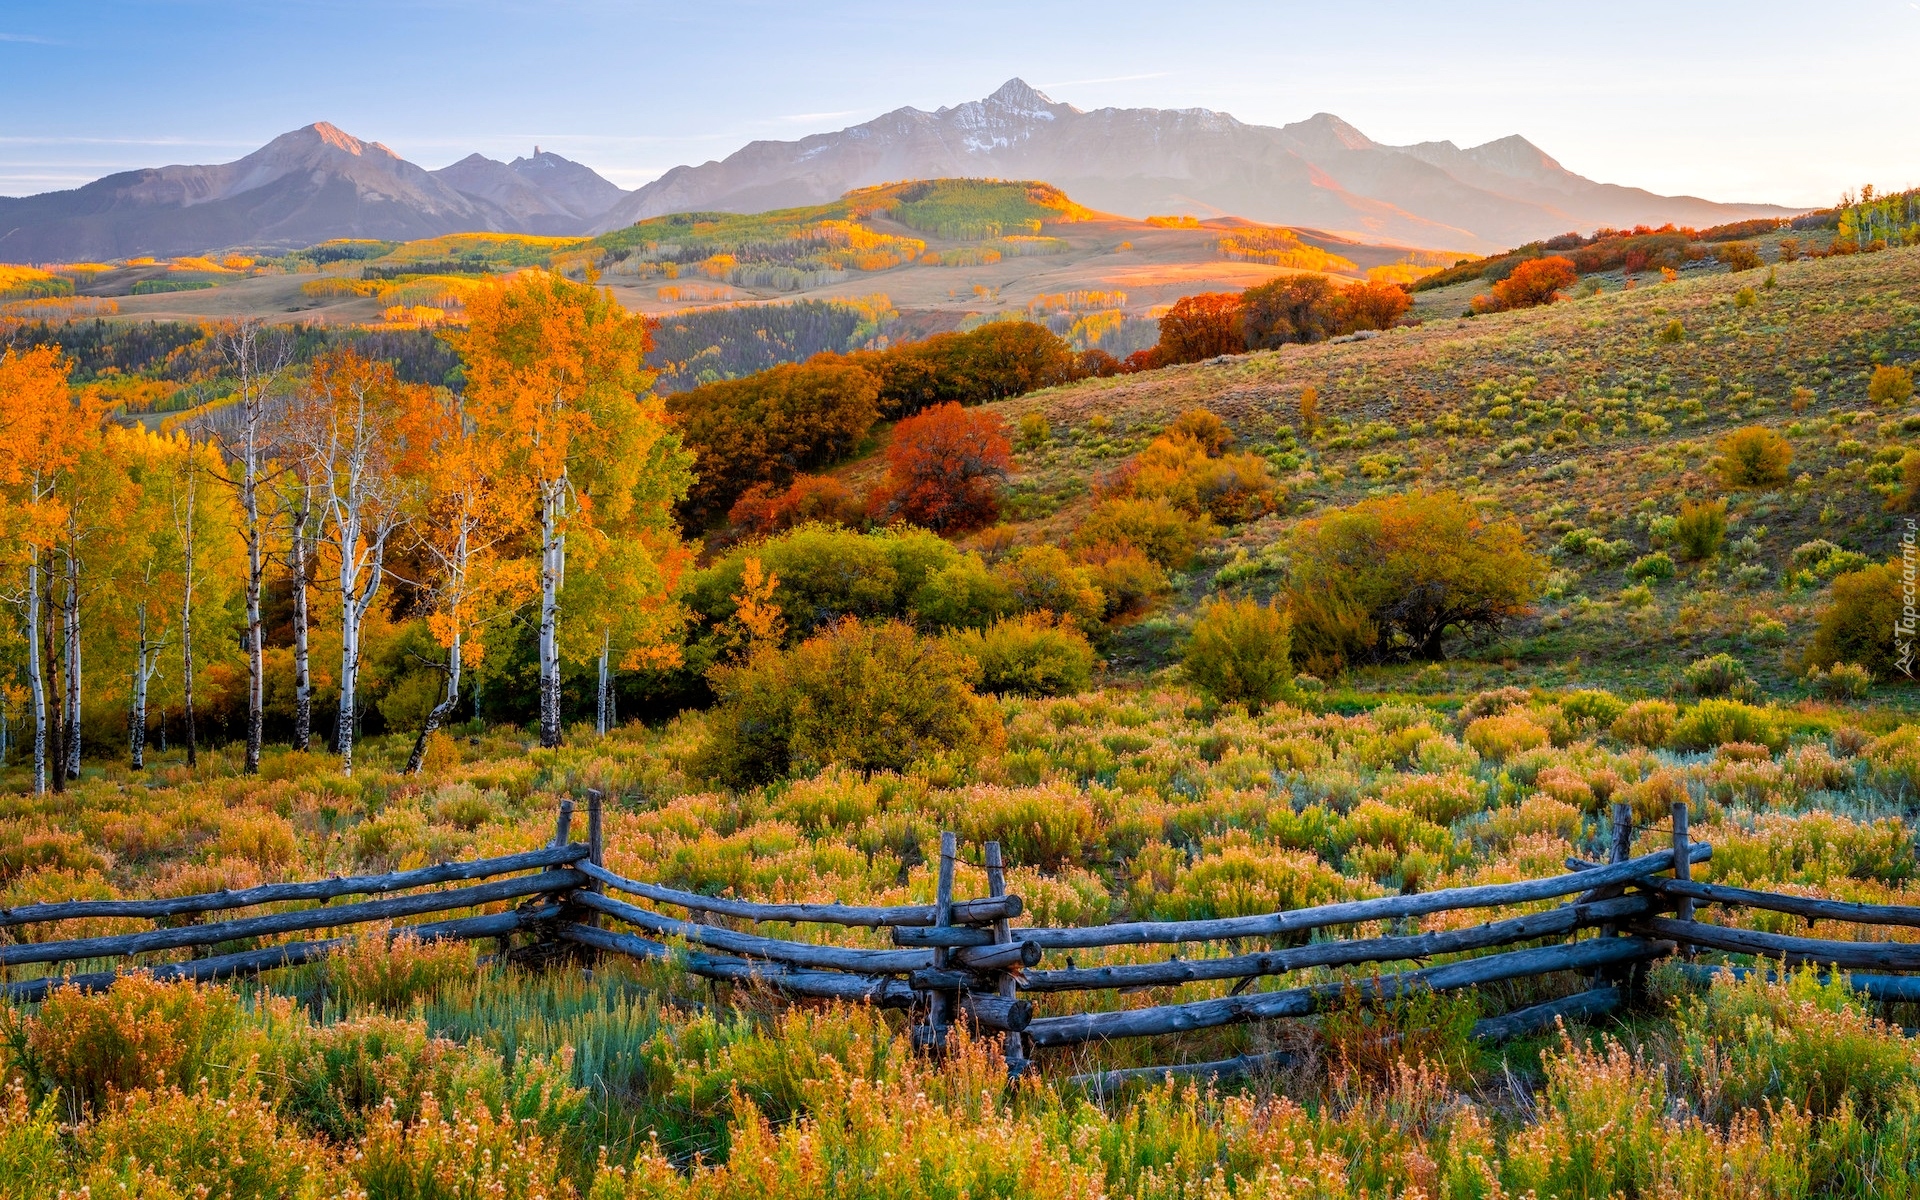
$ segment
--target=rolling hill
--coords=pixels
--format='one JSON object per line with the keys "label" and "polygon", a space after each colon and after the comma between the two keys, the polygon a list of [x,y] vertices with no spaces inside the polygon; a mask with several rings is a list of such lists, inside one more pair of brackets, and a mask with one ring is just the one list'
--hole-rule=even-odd
{"label": "rolling hill", "polygon": [[1207,109],[1079,109],[1055,100],[1014,78],[986,98],[930,112],[904,107],[860,125],[791,142],[756,141],[720,162],[677,167],[634,192],[598,221],[601,231],[670,212],[714,209],[747,212],[826,202],[853,188],[894,180],[957,176],[1045,179],[1097,209],[1138,217],[1159,213],[1223,215],[1344,232],[1365,239],[1484,251],[1599,225],[1718,224],[1748,217],[1786,215],[1789,210],[1762,204],[1725,204],[1594,182],[1568,170],[1517,135],[1464,150],[1446,141],[1399,147],[1376,143],[1342,119],[1325,113],[1279,128],[1252,125]]}

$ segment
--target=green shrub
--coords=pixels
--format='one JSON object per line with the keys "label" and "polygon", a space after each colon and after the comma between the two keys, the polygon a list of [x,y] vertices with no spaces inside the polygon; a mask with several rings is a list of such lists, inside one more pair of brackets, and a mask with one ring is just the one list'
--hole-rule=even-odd
{"label": "green shrub", "polygon": [[1742,684],[1751,682],[1745,665],[1729,654],[1720,653],[1694,661],[1683,670],[1683,684],[1690,694],[1703,697],[1725,696]]}
{"label": "green shrub", "polygon": [[967,553],[957,558],[929,576],[912,597],[911,606],[919,624],[926,629],[978,629],[986,627],[1015,609],[1016,603],[1011,589],[1004,578],[989,568],[979,554]]}
{"label": "green shrub", "polygon": [[978,665],[977,683],[988,692],[1037,696],[1073,695],[1085,689],[1090,681],[1095,655],[1085,635],[1065,619],[1042,612],[999,620],[985,630],[966,629],[953,638],[955,648]]}
{"label": "green shrub", "polygon": [[1312,626],[1310,670],[1335,647],[1349,659],[1355,656],[1357,635],[1370,626],[1374,636],[1369,656],[1439,660],[1447,634],[1474,636],[1494,631],[1528,610],[1547,576],[1547,561],[1531,551],[1520,528],[1510,520],[1484,518],[1473,504],[1450,492],[1376,498],[1302,522],[1292,533],[1294,571],[1287,591],[1297,627]]}
{"label": "green shrub", "polygon": [[1816,1117],[1832,1116],[1845,1105],[1867,1118],[1900,1101],[1902,1086],[1920,1083],[1920,1062],[1899,1031],[1867,1013],[1843,979],[1822,980],[1815,968],[1802,968],[1775,984],[1757,973],[1738,981],[1729,973],[1719,974],[1704,994],[1682,998],[1675,1016],[1684,1077],[1701,1100],[1704,1118],[1717,1121],[1767,1105],[1792,1107]]}
{"label": "green shrub", "polygon": [[1723,699],[1706,699],[1692,706],[1675,722],[1668,743],[1677,750],[1700,751],[1731,743],[1752,743],[1777,749],[1784,739],[1771,714],[1765,710],[1735,700]]}
{"label": "green shrub", "polygon": [[942,641],[925,639],[898,621],[873,624],[847,620],[787,651],[764,649],[740,665],[718,667],[710,674],[719,702],[707,717],[707,739],[693,760],[695,770],[728,785],[740,787],[813,771],[834,762],[858,770],[901,770],[917,762],[952,755],[969,762],[1001,739],[996,706],[975,694],[968,683],[974,665]]}
{"label": "green shrub", "polygon": [[1707,503],[1684,502],[1673,531],[1673,538],[1685,558],[1696,560],[1710,559],[1717,553],[1724,539],[1727,526],[1725,500],[1715,500]]}
{"label": "green shrub", "polygon": [[1817,628],[1806,655],[1807,666],[1824,668],[1840,663],[1858,664],[1880,679],[1906,677],[1895,636],[1897,622],[1901,619],[1904,587],[1900,564],[1890,562],[1840,574],[1832,580],[1829,603],[1819,612]]}
{"label": "green shrub", "polygon": [[1097,627],[1108,606],[1109,598],[1094,580],[1094,571],[1077,563],[1064,551],[1053,545],[1024,547],[996,565],[995,573],[1008,589],[1015,609],[1024,612],[1048,612],[1074,620],[1090,631]]}
{"label": "green shrub", "polygon": [[1830,700],[1852,700],[1863,699],[1869,694],[1873,680],[1871,672],[1865,666],[1849,663],[1835,663],[1826,672],[1816,665],[1808,669],[1806,677],[1809,688],[1817,695]]}
{"label": "green shrub", "polygon": [[1672,579],[1677,572],[1671,557],[1662,551],[1655,551],[1639,558],[1627,568],[1627,573],[1630,577],[1641,580]]}
{"label": "green shrub", "polygon": [[1609,728],[1613,722],[1627,707],[1626,702],[1606,691],[1598,689],[1580,689],[1563,694],[1557,700],[1564,717],[1581,731]]}
{"label": "green shrub", "polygon": [[1100,502],[1087,516],[1073,536],[1075,547],[1132,546],[1157,565],[1170,570],[1184,569],[1200,545],[1214,534],[1214,526],[1208,518],[1191,516],[1163,498],[1117,497]]}
{"label": "green shrub", "polygon": [[1201,611],[1185,650],[1184,668],[1189,679],[1202,691],[1221,703],[1244,703],[1254,712],[1286,696],[1293,673],[1290,664],[1292,622],[1285,610],[1246,599],[1225,599],[1208,603]]}
{"label": "green shrub", "polygon": [[1664,747],[1670,736],[1679,710],[1673,703],[1657,700],[1642,700],[1629,704],[1611,724],[1610,733],[1618,741],[1648,747]]}
{"label": "green shrub", "polygon": [[1016,424],[1016,431],[1021,448],[1030,450],[1045,444],[1051,437],[1050,426],[1044,414],[1037,411],[1032,411],[1023,415]]}

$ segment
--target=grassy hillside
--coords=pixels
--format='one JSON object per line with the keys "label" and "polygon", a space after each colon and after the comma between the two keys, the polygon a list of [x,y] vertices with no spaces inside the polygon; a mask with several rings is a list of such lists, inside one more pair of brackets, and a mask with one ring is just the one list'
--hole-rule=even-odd
{"label": "grassy hillside", "polygon": [[[1920,409],[1870,404],[1867,381],[1874,365],[1920,357],[1920,249],[1657,282],[1514,314],[1432,320],[1361,342],[1304,346],[1074,385],[999,404],[1010,424],[1040,412],[1052,431],[1046,443],[1017,452],[1016,490],[1047,515],[1016,527],[1015,541],[1060,537],[1089,509],[1093,486],[1185,409],[1204,406],[1228,420],[1244,449],[1266,455],[1287,488],[1282,511],[1229,532],[1186,582],[1189,602],[1214,587],[1269,592],[1283,574],[1285,533],[1304,516],[1373,495],[1449,488],[1520,521],[1557,567],[1537,618],[1442,675],[1474,683],[1511,662],[1531,681],[1589,679],[1661,691],[1683,664],[1712,651],[1732,651],[1778,694],[1791,694],[1795,660],[1826,582],[1793,552],[1818,539],[1877,560],[1897,549],[1899,519],[1884,511],[1903,451],[1920,443]],[[1660,531],[1685,500],[1728,500],[1727,550],[1709,562],[1679,562],[1676,577],[1638,589],[1627,568],[1655,549],[1680,554]],[[1719,438],[1752,424],[1781,431],[1794,447],[1789,485],[1764,491],[1728,491],[1715,468]],[[1139,653],[1160,662],[1175,630],[1156,623],[1133,639]],[[1315,388],[1321,423],[1311,433],[1301,427],[1299,397]],[[1584,537],[1610,544],[1599,555],[1572,551]]]}

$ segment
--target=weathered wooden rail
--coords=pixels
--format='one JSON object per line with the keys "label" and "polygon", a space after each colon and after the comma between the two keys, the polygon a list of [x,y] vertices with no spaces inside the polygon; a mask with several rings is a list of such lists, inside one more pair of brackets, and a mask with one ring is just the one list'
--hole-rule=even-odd
{"label": "weathered wooden rail", "polygon": [[[1496,1041],[1548,1029],[1560,1018],[1601,1015],[1628,1001],[1636,972],[1658,957],[1704,949],[1842,972],[1854,988],[1886,1002],[1920,1002],[1920,979],[1857,971],[1920,972],[1920,943],[1815,939],[1729,928],[1696,919],[1695,907],[1747,907],[1874,927],[1920,927],[1920,907],[1866,905],[1691,881],[1691,867],[1711,859],[1711,847],[1690,841],[1686,805],[1674,805],[1671,847],[1633,857],[1631,809],[1615,804],[1610,862],[1569,861],[1567,875],[1204,920],[1125,922],[1074,928],[1021,927],[1021,897],[1007,893],[1001,847],[989,841],[979,849],[989,895],[962,900],[953,895],[959,843],[951,832],[941,835],[934,904],[884,906],[756,902],[684,891],[624,876],[605,867],[601,795],[589,792],[586,842],[572,841],[573,803],[562,802],[550,845],[518,854],[378,875],[281,884],[167,899],[59,902],[0,909],[0,940],[28,925],[102,918],[196,922],[131,933],[0,944],[0,969],[95,962],[184,949],[222,953],[136,967],[163,979],[217,980],[316,961],[350,940],[347,935],[276,941],[287,936],[435,914],[473,913],[398,927],[385,925],[388,937],[528,939],[532,953],[612,954],[666,963],[697,978],[771,989],[793,998],[857,1002],[911,1012],[914,1045],[937,1053],[957,1024],[1003,1037],[1010,1071],[1021,1072],[1035,1052],[1311,1015],[1332,1006],[1554,975],[1591,977],[1590,988],[1477,1022],[1474,1037]],[[1051,1015],[1036,1011],[1036,1001],[1065,992],[1131,991],[1231,982],[1229,994]],[[1074,1076],[1095,1091],[1168,1074],[1222,1079],[1274,1064],[1275,1055]],[[1127,946],[1177,946],[1227,942],[1229,953],[1158,961],[1041,966],[1049,954]],[[766,936],[746,928],[769,924],[888,930],[889,947]],[[113,969],[8,981],[9,999],[36,1003],[57,986],[104,989],[121,973]],[[1559,903],[1454,929],[1399,933],[1392,924],[1433,914],[1555,902]],[[1264,977],[1371,964],[1375,973],[1254,991]],[[1332,932],[1379,922],[1389,928],[1373,936],[1331,937]],[[288,904],[277,910],[204,922],[204,915]]]}

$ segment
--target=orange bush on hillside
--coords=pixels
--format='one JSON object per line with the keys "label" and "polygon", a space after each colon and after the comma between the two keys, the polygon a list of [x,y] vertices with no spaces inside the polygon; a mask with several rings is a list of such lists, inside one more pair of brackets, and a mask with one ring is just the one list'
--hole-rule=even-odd
{"label": "orange bush on hillside", "polygon": [[1578,277],[1574,263],[1565,257],[1552,256],[1530,260],[1521,264],[1506,279],[1495,284],[1491,295],[1473,298],[1472,305],[1475,312],[1495,312],[1534,307],[1554,302],[1562,289],[1573,284]]}
{"label": "orange bush on hillside", "polygon": [[1232,293],[1204,293],[1181,298],[1160,321],[1158,365],[1201,361],[1216,356],[1242,353],[1246,345],[1242,331],[1240,297]]}
{"label": "orange bush on hillside", "polygon": [[949,402],[898,423],[887,451],[890,478],[873,496],[868,509],[883,520],[902,520],[946,534],[991,524],[998,514],[998,487],[1011,468],[1011,447],[1001,418],[995,413],[967,409]]}

